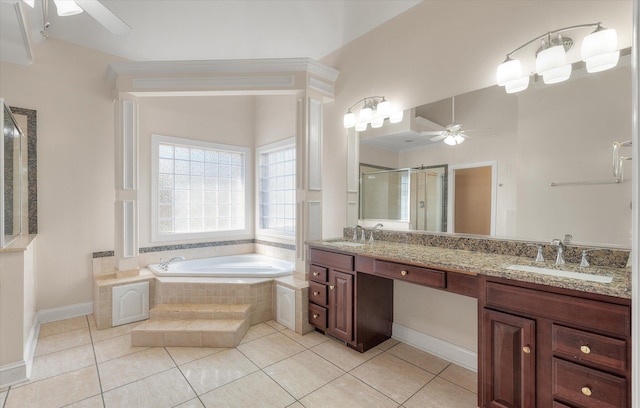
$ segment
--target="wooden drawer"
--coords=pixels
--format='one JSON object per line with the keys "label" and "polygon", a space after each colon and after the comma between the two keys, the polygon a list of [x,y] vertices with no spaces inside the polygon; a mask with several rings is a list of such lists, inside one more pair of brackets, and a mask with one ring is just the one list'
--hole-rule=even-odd
{"label": "wooden drawer", "polygon": [[601,408],[615,408],[626,407],[627,402],[626,389],[626,379],[607,374],[603,372],[559,359],[553,357],[552,368],[553,397],[571,404],[576,404],[586,408],[596,407]]}
{"label": "wooden drawer", "polygon": [[327,330],[327,309],[323,307],[310,303],[309,306],[309,323],[317,327],[322,330]]}
{"label": "wooden drawer", "polygon": [[567,359],[576,360],[588,364],[593,364],[599,367],[624,372],[627,368],[627,345],[625,341],[578,330],[557,325],[553,325],[552,332],[552,345],[554,354],[561,356]]}
{"label": "wooden drawer", "polygon": [[328,279],[328,277],[327,268],[322,267],[317,265],[310,265],[310,273],[309,277],[311,281],[319,282],[322,283],[326,283]]}
{"label": "wooden drawer", "polygon": [[528,315],[534,315],[550,319],[556,322],[562,322],[600,332],[604,332],[625,337],[630,335],[630,308],[626,306],[579,298],[567,295],[551,293],[493,282],[486,282],[486,306]]}
{"label": "wooden drawer", "polygon": [[572,408],[568,406],[559,402],[555,401],[553,403],[553,408]]}
{"label": "wooden drawer", "polygon": [[323,306],[327,306],[327,285],[321,284],[314,282],[309,282],[309,301],[316,304]]}
{"label": "wooden drawer", "polygon": [[394,279],[406,281],[408,282],[436,288],[446,288],[446,272],[432,269],[379,260],[375,260],[374,265],[374,271],[376,275],[378,275]]}
{"label": "wooden drawer", "polygon": [[315,264],[319,264],[338,269],[345,271],[354,271],[354,256],[352,255],[343,254],[325,251],[312,248],[310,250],[310,259],[311,263]]}

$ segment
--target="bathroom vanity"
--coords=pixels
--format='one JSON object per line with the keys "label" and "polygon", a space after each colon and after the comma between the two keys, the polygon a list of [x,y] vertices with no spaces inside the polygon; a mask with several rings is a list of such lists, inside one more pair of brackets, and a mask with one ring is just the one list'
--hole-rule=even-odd
{"label": "bathroom vanity", "polygon": [[612,277],[611,283],[569,279],[511,270],[505,266],[531,261],[526,258],[386,242],[362,245],[324,241],[310,242],[309,322],[319,330],[342,340],[350,347],[364,351],[391,337],[393,314],[393,281],[398,280],[476,298],[478,303],[478,405],[482,407],[630,407],[631,338],[630,287],[628,270],[617,268],[593,268],[593,273]]}

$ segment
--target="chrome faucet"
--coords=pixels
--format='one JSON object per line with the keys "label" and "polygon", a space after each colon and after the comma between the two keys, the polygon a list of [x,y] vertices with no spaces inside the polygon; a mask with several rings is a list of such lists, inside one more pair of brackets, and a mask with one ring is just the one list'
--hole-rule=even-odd
{"label": "chrome faucet", "polygon": [[383,224],[381,223],[377,223],[373,228],[371,232],[370,231],[369,242],[372,243],[374,242],[374,238],[373,233],[375,231],[378,229],[383,227]]}
{"label": "chrome faucet", "polygon": [[559,239],[553,239],[551,242],[552,245],[558,247],[556,260],[555,264],[557,265],[561,265],[565,264],[564,255],[565,250],[565,246],[563,242]]}
{"label": "chrome faucet", "polygon": [[172,258],[167,261],[166,262],[162,260],[162,257],[160,260],[160,265],[159,263],[160,268],[166,271],[168,270],[170,264],[175,261],[179,260],[183,261],[187,259],[183,256],[177,256]]}
{"label": "chrome faucet", "polygon": [[[358,239],[358,229],[361,229],[362,231],[362,227],[360,225],[356,224],[353,228],[354,229],[353,238],[352,236],[353,241],[357,241]],[[364,233],[364,231],[361,232]]]}

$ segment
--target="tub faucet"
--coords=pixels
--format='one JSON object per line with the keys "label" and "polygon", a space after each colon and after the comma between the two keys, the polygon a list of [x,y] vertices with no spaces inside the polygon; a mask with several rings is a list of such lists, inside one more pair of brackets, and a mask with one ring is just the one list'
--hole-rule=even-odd
{"label": "tub faucet", "polygon": [[555,264],[557,265],[561,265],[565,264],[564,255],[565,250],[565,246],[563,242],[559,239],[553,239],[551,242],[552,245],[558,247],[556,260]]}
{"label": "tub faucet", "polygon": [[373,232],[378,229],[383,227],[383,225],[382,223],[378,223],[372,228],[374,229],[370,232],[369,241],[371,243],[375,242],[374,241],[374,239]]}
{"label": "tub faucet", "polygon": [[179,260],[183,261],[187,259],[183,256],[176,256],[167,261],[166,262],[162,260],[162,257],[160,260],[160,268],[166,271],[168,270],[170,264],[175,261],[178,260]]}

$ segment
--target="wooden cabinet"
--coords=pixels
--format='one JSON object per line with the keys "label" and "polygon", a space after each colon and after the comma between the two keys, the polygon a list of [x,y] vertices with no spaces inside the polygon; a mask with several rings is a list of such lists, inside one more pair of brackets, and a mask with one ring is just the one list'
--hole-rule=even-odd
{"label": "wooden cabinet", "polygon": [[355,272],[355,255],[310,248],[309,323],[322,332],[344,341],[347,345],[360,351],[365,351],[391,337],[393,310],[393,280]]}
{"label": "wooden cabinet", "polygon": [[578,407],[585,408],[596,407],[617,408],[630,406],[630,330],[630,302],[627,300],[532,284],[522,283],[483,276],[480,280],[479,305],[479,403],[481,407]]}

